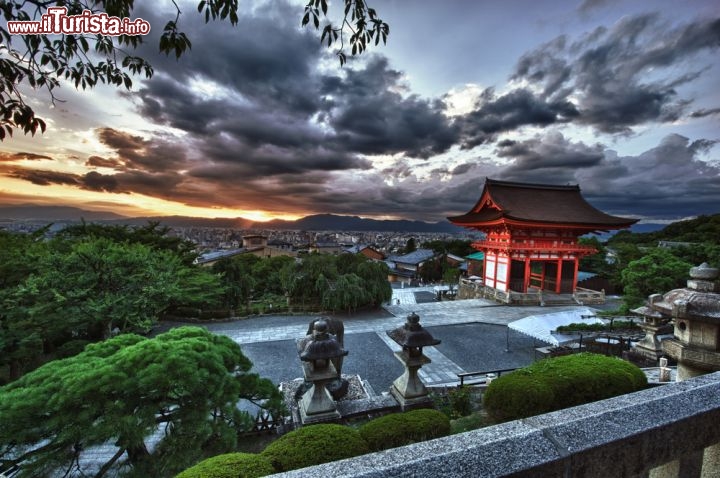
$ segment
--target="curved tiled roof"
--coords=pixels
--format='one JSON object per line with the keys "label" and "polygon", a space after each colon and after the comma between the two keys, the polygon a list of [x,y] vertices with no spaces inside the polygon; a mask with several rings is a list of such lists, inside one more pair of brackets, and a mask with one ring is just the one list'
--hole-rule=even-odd
{"label": "curved tiled roof", "polygon": [[564,224],[605,229],[623,228],[634,224],[638,220],[609,215],[589,204],[582,196],[578,185],[566,186],[499,181],[487,178],[482,195],[474,207],[467,214],[448,218],[452,223],[462,226],[474,226],[499,222],[506,220],[523,222]]}

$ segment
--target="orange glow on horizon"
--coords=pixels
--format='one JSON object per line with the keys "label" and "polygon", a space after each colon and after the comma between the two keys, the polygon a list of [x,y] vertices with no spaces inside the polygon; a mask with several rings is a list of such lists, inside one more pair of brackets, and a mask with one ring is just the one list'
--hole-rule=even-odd
{"label": "orange glow on horizon", "polygon": [[222,207],[210,207],[194,206],[138,194],[117,194],[95,191],[88,191],[60,185],[50,185],[44,186],[32,184],[18,179],[2,178],[0,182],[0,204],[31,204],[49,206],[68,206],[93,211],[102,211],[111,212],[130,217],[157,216],[183,216],[205,218],[242,218],[260,222],[266,222],[274,219],[295,220],[304,216],[296,214],[279,213],[257,209],[248,210]]}

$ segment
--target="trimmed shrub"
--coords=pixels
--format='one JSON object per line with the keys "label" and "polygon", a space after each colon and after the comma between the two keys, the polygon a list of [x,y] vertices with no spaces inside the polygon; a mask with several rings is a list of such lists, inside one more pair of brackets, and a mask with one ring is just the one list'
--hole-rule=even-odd
{"label": "trimmed shrub", "polygon": [[287,471],[353,457],[364,454],[370,451],[366,443],[357,431],[349,427],[333,424],[317,424],[303,427],[287,434],[270,444],[261,454],[270,461],[277,472]]}
{"label": "trimmed shrub", "polygon": [[637,366],[618,358],[586,353],[572,355],[542,360],[524,368],[496,379],[488,386],[483,398],[483,405],[491,419],[497,423],[549,412],[640,390],[647,387],[647,378]]}
{"label": "trimmed shrub", "polygon": [[475,412],[467,416],[461,417],[450,422],[451,430],[451,434],[458,434],[488,426],[487,414],[480,412]]}
{"label": "trimmed shrub", "polygon": [[275,471],[269,460],[261,455],[245,453],[231,453],[212,457],[200,462],[178,474],[176,478],[254,478],[266,476],[274,473]]}
{"label": "trimmed shrub", "polygon": [[360,435],[367,443],[371,450],[378,451],[449,435],[450,431],[450,422],[448,417],[442,412],[432,409],[421,409],[408,412],[388,415],[372,420],[359,428]]}
{"label": "trimmed shrub", "polygon": [[563,326],[556,327],[558,332],[587,331],[602,331],[625,330],[629,329],[638,330],[640,329],[639,325],[633,321],[619,320],[614,320],[613,322],[608,324],[598,323],[573,323]]}
{"label": "trimmed shrub", "polygon": [[470,387],[466,386],[451,389],[448,393],[449,403],[450,401],[451,414],[450,418],[452,419],[470,415],[473,410],[473,399],[472,399]]}

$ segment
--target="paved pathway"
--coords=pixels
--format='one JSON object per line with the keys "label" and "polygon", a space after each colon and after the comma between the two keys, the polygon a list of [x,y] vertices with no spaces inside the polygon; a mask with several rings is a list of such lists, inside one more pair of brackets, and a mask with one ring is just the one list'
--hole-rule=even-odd
{"label": "paved pathway", "polygon": [[390,304],[412,304],[416,303],[415,294],[416,291],[427,291],[432,292],[432,288],[405,288],[401,289],[393,289],[393,295]]}
{"label": "paved pathway", "polygon": [[[396,328],[402,325],[406,316],[414,312],[420,316],[422,326],[429,327],[477,323],[482,324],[506,325],[510,322],[528,316],[578,308],[578,306],[548,307],[532,306],[514,306],[498,305],[494,302],[482,299],[435,302],[418,304],[414,302],[414,293],[432,290],[432,286],[417,288],[393,289],[393,298],[400,299],[400,304],[389,305],[384,308],[388,313],[376,313],[354,316],[341,316],[345,325],[345,335],[355,334],[374,333],[392,351],[399,350],[399,346],[387,337],[386,331]],[[304,336],[307,331],[308,323],[313,317],[307,316],[293,317],[260,317],[235,322],[211,324],[207,326],[213,332],[229,336],[239,344],[256,344],[289,340],[293,341]],[[457,383],[457,373],[473,371],[463,369],[440,352],[434,347],[427,347],[423,352],[433,361],[420,370],[421,377],[427,385]],[[352,349],[351,353],[358,353]]]}

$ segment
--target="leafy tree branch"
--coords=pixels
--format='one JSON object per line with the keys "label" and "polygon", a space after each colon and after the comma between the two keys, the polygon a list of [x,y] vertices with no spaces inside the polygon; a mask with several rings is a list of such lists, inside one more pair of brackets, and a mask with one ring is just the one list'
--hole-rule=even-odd
{"label": "leafy tree branch", "polygon": [[[55,93],[62,80],[70,81],[76,88],[89,89],[101,83],[128,89],[132,87],[132,76],[142,75],[150,79],[154,72],[152,65],[146,59],[132,54],[144,41],[141,35],[64,34],[51,37],[47,34],[29,35],[11,35],[8,28],[0,24],[0,142],[17,130],[27,134],[44,133],[48,125],[44,120],[36,116],[35,111],[26,99],[27,89],[46,91],[53,105],[60,100]],[[344,16],[338,28],[329,23],[323,30],[320,41],[329,45],[339,43],[337,54],[342,66],[346,61],[344,34],[348,31],[352,55],[361,54],[372,41],[386,43],[390,28],[364,0],[345,0]],[[68,16],[81,14],[86,10],[93,14],[104,13],[111,17],[132,18],[135,0],[25,0],[21,1],[3,0],[0,4],[0,11],[6,22],[23,21],[39,22],[50,7],[65,7]],[[191,39],[179,27],[182,11],[177,2],[173,0],[175,15],[164,26],[159,42],[159,50],[167,55],[174,54],[177,59],[192,47]],[[198,13],[204,16],[206,23],[217,20],[228,21],[235,26],[238,21],[238,0],[201,0],[197,6]],[[311,0],[305,8],[302,25],[313,24],[317,30],[320,26],[320,12],[327,17],[328,0]]]}

